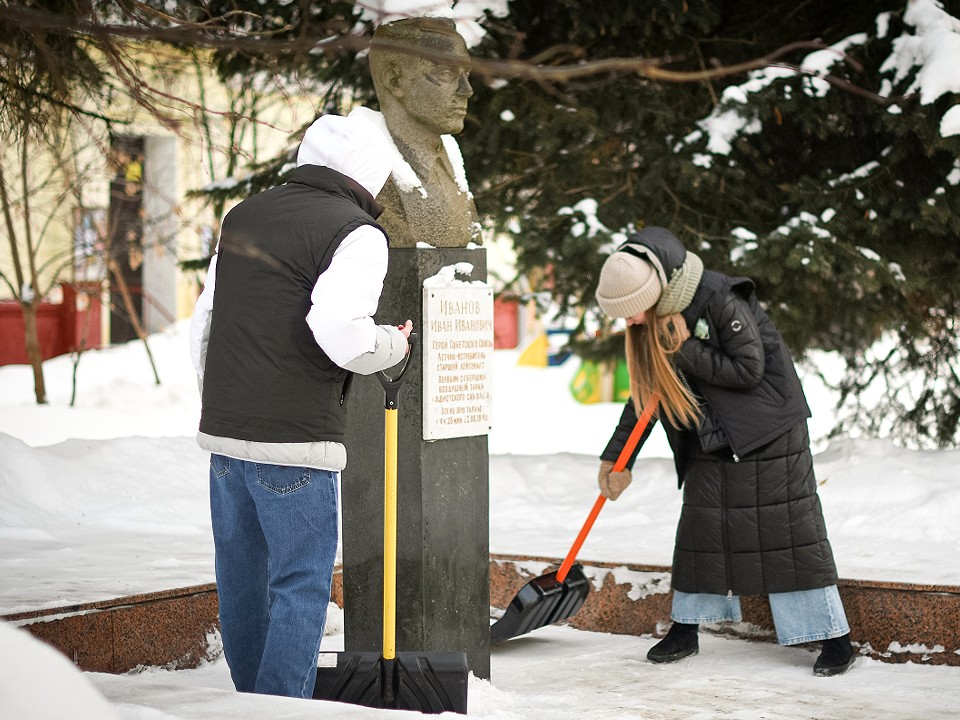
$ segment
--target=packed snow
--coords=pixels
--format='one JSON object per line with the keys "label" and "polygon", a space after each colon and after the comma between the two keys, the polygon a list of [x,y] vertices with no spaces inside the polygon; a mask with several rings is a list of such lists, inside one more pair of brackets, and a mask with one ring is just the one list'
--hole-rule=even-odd
{"label": "packed snow", "polygon": [[[69,356],[44,363],[49,405],[35,406],[29,367],[0,367],[0,569],[0,614],[10,614],[213,582],[213,564],[207,500],[207,457],[193,441],[199,413],[198,392],[187,349],[187,323],[182,322],[149,339],[162,384],[156,386],[141,342],[85,353],[78,362],[76,407],[68,407],[73,367]],[[947,718],[960,701],[960,668],[881,663],[864,658],[844,677],[826,680],[812,677],[813,650],[704,635],[700,655],[672,666],[652,666],[643,657],[655,639],[584,632],[551,626],[493,648],[491,682],[471,678],[469,715],[493,719],[618,717],[681,718]],[[809,373],[804,382],[816,416],[811,422],[822,501],[841,575],[848,578],[960,585],[960,541],[954,527],[960,512],[959,451],[908,451],[885,439],[849,439],[827,443],[833,395]],[[491,553],[563,557],[596,497],[597,457],[620,414],[616,403],[578,404],[567,389],[578,360],[544,368],[518,365],[519,350],[494,351],[491,449]],[[406,713],[234,693],[222,658],[190,671],[149,670],[120,676],[86,673],[61,682],[92,685],[124,720],[177,720],[222,718],[405,717]],[[633,485],[617,503],[608,503],[579,555],[584,560],[669,565],[680,498],[662,430],[656,429],[640,456]],[[17,681],[13,688],[40,703],[46,689],[74,671],[56,661],[26,633],[1,625],[0,676],[21,677],[4,669],[37,663],[32,682]],[[342,614],[333,609],[325,648],[342,648]],[[77,700],[71,720],[106,717]],[[0,707],[14,702],[10,682],[0,682]]]}

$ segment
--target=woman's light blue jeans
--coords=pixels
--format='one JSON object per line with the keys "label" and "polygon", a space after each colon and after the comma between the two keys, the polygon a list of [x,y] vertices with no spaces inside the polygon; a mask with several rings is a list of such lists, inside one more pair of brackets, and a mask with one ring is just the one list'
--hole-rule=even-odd
{"label": "woman's light blue jeans", "polygon": [[[849,632],[849,627],[837,585],[819,589],[772,594],[768,596],[779,645],[790,645],[839,637]],[[679,592],[674,590],[671,618],[674,622],[689,624],[725,622],[740,622],[742,618],[739,596]]]}
{"label": "woman's light blue jeans", "polygon": [[210,505],[214,539],[220,625],[224,654],[237,691],[307,698],[312,697],[320,642],[323,634],[337,545],[337,483],[336,472],[250,462],[213,454],[210,463]]}

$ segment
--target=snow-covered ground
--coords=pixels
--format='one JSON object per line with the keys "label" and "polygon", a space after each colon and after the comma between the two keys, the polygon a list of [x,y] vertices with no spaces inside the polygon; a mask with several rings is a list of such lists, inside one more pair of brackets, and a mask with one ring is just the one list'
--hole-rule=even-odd
{"label": "snow-covered ground", "polygon": [[[31,372],[21,365],[0,370],[0,615],[214,581],[206,492],[207,458],[192,441],[200,407],[188,355],[184,322],[150,340],[162,384],[155,384],[141,343],[85,354],[79,365],[77,406],[69,409],[71,362],[64,356],[44,364],[50,404],[40,408],[33,403]],[[811,676],[812,651],[705,635],[699,656],[671,667],[652,666],[643,659],[653,638],[605,635],[556,626],[518,638],[493,650],[491,682],[471,681],[469,714],[494,719],[619,717],[682,718],[947,718],[960,706],[960,668],[884,664],[862,658],[849,674],[829,681]],[[815,457],[825,515],[842,577],[960,585],[960,538],[955,529],[960,512],[959,451],[919,452],[901,449],[884,439],[852,439],[826,444],[822,439],[830,424],[830,395],[810,377],[804,381],[816,415],[810,426],[820,451]],[[516,351],[495,351],[491,451],[491,552],[560,557],[566,552],[596,495],[596,459],[621,411],[616,404],[580,405],[567,392],[577,361],[546,368],[518,367]],[[95,685],[124,720],[177,720],[223,718],[403,717],[407,714],[312,702],[236,695],[221,660],[193,671],[150,670],[131,675],[82,674],[77,682]],[[579,556],[584,559],[669,565],[680,498],[662,432],[657,429],[635,470],[635,483],[617,503],[608,503]],[[13,707],[9,680],[32,653],[33,640],[23,632],[1,627],[0,708]],[[39,694],[71,671],[41,658]],[[106,717],[74,704],[68,717],[77,720]],[[335,614],[325,645],[334,650],[342,640]],[[26,680],[15,685],[21,697],[32,689]]]}

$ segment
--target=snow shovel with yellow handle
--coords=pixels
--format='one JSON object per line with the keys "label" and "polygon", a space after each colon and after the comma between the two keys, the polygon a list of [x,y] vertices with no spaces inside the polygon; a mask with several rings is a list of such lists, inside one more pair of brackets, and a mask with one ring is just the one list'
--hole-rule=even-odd
{"label": "snow shovel with yellow handle", "polygon": [[375,708],[403,709],[435,714],[452,711],[466,715],[468,672],[466,653],[461,651],[396,651],[397,481],[398,398],[400,386],[414,350],[415,333],[411,333],[409,353],[399,373],[392,379],[381,371],[377,376],[385,392],[385,453],[383,614],[382,652],[355,652],[321,653],[313,698],[343,702]]}
{"label": "snow shovel with yellow handle", "polygon": [[[596,501],[568,554],[558,569],[530,580],[521,588],[508,606],[503,616],[491,626],[491,642],[501,642],[551,624],[570,618],[578,612],[589,594],[591,586],[583,571],[582,566],[574,562],[581,547],[606,501],[601,493]],[[658,395],[653,395],[646,405],[613,467],[612,472],[619,472],[623,470],[650,420],[659,400]]]}

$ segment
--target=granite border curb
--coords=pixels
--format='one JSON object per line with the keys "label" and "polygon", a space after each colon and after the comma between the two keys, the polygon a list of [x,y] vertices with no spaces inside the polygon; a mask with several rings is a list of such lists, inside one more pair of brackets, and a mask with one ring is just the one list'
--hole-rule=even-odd
{"label": "granite border curb", "polygon": [[[216,585],[209,584],[7,615],[0,619],[21,627],[60,650],[84,671],[121,673],[150,665],[182,670],[195,667],[209,657],[212,635],[218,631]],[[842,579],[838,584],[853,632],[852,637],[861,654],[885,662],[960,666],[960,587]],[[566,623],[578,629],[619,634],[662,636],[669,626],[671,596],[669,566],[615,563],[582,560],[581,564],[593,588],[582,609]],[[527,581],[560,565],[560,558],[500,554],[490,556],[490,608],[503,610]],[[769,605],[763,596],[742,597],[743,622],[705,630],[751,640],[775,641]],[[342,572],[336,569],[331,600],[343,607]]]}
{"label": "granite border curb", "polygon": [[[960,666],[960,587],[955,586],[841,579],[838,585],[852,631],[851,637],[860,654],[885,662]],[[567,624],[580,629],[621,634],[662,636],[669,627],[672,597],[669,566],[644,565],[587,561],[581,563],[593,587],[583,607]],[[530,579],[559,566],[561,559],[531,556],[491,555],[491,607],[505,608],[519,589]],[[748,639],[775,642],[774,628],[768,602],[764,596],[745,596],[741,598],[743,622],[705,628],[710,631]]]}

